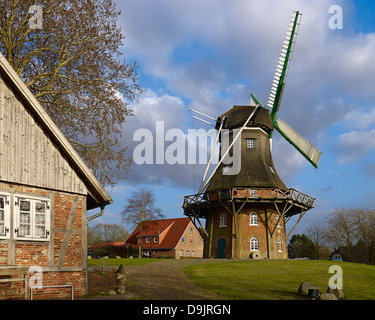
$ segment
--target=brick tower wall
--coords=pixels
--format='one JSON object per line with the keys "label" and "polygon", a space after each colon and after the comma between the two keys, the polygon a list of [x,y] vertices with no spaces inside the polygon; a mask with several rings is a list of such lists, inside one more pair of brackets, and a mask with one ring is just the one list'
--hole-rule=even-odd
{"label": "brick tower wall", "polygon": [[[236,215],[237,225],[237,232],[233,225],[233,217],[225,208],[216,209],[212,210],[212,214],[209,214],[206,221],[206,229],[211,239],[205,242],[205,257],[217,257],[219,239],[226,239],[225,258],[236,258],[247,259],[252,258],[252,253],[259,253],[261,258],[276,259],[288,259],[287,248],[287,242],[284,222],[280,220],[279,225],[277,227],[277,212],[273,206],[258,205],[248,204]],[[251,250],[250,245],[250,239],[255,238],[258,240],[258,250]],[[257,225],[250,225],[250,213],[256,213],[258,222]],[[227,220],[226,226],[220,225],[220,219],[223,214],[226,214]],[[281,250],[279,250],[279,238],[281,242]],[[237,238],[231,236],[237,233]]]}

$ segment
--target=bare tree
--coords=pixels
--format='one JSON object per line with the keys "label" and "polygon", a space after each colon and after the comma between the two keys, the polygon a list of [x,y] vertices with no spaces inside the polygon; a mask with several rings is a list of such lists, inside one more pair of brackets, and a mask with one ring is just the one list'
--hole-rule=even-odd
{"label": "bare tree", "polygon": [[354,214],[354,210],[350,208],[344,208],[338,209],[336,208],[329,216],[327,219],[327,239],[333,244],[337,247],[345,246],[347,255],[347,259],[349,262],[351,257],[350,252],[350,248],[353,244],[356,239],[357,231],[357,221]]}
{"label": "bare tree", "polygon": [[126,177],[131,160],[126,154],[126,147],[120,145],[121,129],[127,117],[132,115],[132,111],[127,108],[130,102],[138,97],[142,90],[137,81],[136,63],[129,63],[123,58],[120,49],[124,39],[121,29],[116,25],[120,12],[116,10],[114,0],[17,0],[0,0],[0,50],[74,147],[102,184],[114,185],[117,181]]}
{"label": "bare tree", "polygon": [[132,193],[130,198],[127,199],[128,203],[129,204],[125,205],[121,213],[123,222],[126,222],[138,226],[139,234],[139,241],[138,245],[139,257],[141,257],[141,235],[144,221],[150,221],[159,219],[163,218],[163,216],[160,209],[154,207],[154,203],[155,201],[153,192],[145,189],[141,189]]}
{"label": "bare tree", "polygon": [[366,253],[366,263],[372,263],[372,252],[373,246],[375,242],[375,211],[358,208],[359,209],[355,209],[353,213],[356,221],[357,227],[357,233],[359,238],[365,247]]}
{"label": "bare tree", "polygon": [[128,238],[129,234],[127,230],[122,226],[115,224],[105,224],[99,223],[94,226],[89,228],[88,233],[88,244],[94,244],[108,242],[113,242],[124,241]]}
{"label": "bare tree", "polygon": [[308,227],[307,232],[307,234],[310,239],[314,242],[316,250],[316,259],[319,260],[320,258],[320,253],[319,255],[320,250],[324,243],[325,239],[326,232],[324,227],[320,224],[312,224]]}

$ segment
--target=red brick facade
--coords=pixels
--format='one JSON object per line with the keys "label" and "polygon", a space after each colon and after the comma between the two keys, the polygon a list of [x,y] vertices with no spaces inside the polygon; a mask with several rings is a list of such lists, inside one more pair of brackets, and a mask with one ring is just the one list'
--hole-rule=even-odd
{"label": "red brick facade", "polygon": [[[23,240],[15,239],[11,229],[7,239],[0,239],[0,266],[22,266],[26,267],[37,266],[42,267],[42,286],[73,285],[74,289],[74,296],[81,296],[85,294],[86,244],[86,226],[85,221],[86,213],[85,206],[87,197],[65,193],[32,188],[16,187],[2,183],[0,187],[0,192],[6,192],[10,197],[10,209],[11,225],[14,225],[14,196],[20,194],[25,197],[41,197],[49,201],[51,205],[50,213],[49,240],[45,241]],[[1,282],[0,287],[0,299],[24,299],[24,282]],[[55,288],[33,289],[33,299],[44,298],[62,298],[71,296],[71,288]],[[22,274],[15,276],[8,276],[4,270],[1,279],[22,278]],[[28,300],[30,297],[30,289],[28,285]],[[28,275],[29,282],[34,273]],[[75,211],[72,206],[76,200]]]}
{"label": "red brick facade", "polygon": [[[236,216],[236,227],[233,225],[234,221],[233,215],[223,208],[217,209],[213,209],[207,220],[206,230],[210,236],[209,237],[212,241],[205,241],[205,257],[234,258],[239,258],[244,259],[253,258],[252,253],[258,253],[257,258],[282,259],[287,259],[286,235],[284,222],[282,218],[277,226],[277,212],[272,206],[252,205],[248,204]],[[256,214],[256,219],[250,225],[250,213]],[[221,220],[224,214],[226,217],[226,224],[223,225]],[[255,246],[251,248],[250,242],[253,237]],[[219,243],[225,244],[224,252]]]}

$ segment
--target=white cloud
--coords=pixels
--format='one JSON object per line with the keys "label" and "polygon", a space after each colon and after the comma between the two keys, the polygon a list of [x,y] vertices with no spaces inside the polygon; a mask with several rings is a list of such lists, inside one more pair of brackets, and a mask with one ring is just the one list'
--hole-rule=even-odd
{"label": "white cloud", "polygon": [[350,163],[370,153],[375,147],[375,129],[370,131],[354,131],[347,133],[341,134],[338,138],[338,144],[337,148],[339,156],[336,162],[340,164],[345,164]]}
{"label": "white cloud", "polygon": [[[122,24],[127,38],[125,44],[126,55],[133,57],[141,64],[142,72],[160,83],[160,91],[169,94],[159,94],[149,89],[134,107],[135,117],[126,124],[124,131],[130,149],[135,146],[131,140],[133,132],[138,128],[148,128],[154,131],[156,121],[162,120],[166,121],[166,128],[180,128],[185,130],[196,125],[187,109],[192,107],[215,117],[230,109],[234,104],[248,104],[250,92],[257,91],[263,101],[267,100],[276,64],[291,12],[298,9],[303,13],[302,22],[288,77],[282,105],[279,116],[319,148],[332,148],[338,155],[339,163],[345,164],[366,155],[373,150],[371,125],[375,124],[375,111],[369,109],[368,102],[375,98],[375,61],[372,57],[375,50],[375,34],[356,34],[350,29],[354,13],[352,1],[336,0],[287,0],[283,1],[265,0],[236,0],[232,1],[216,0],[173,0],[122,0],[117,3],[122,10]],[[133,167],[132,181],[152,181],[156,183],[169,180],[186,185],[186,179],[193,179],[194,168],[190,166]],[[304,158],[283,140],[275,138],[273,155],[279,175],[288,180],[309,165]],[[328,26],[328,9],[333,4],[342,5],[344,12],[344,30],[331,30]],[[339,125],[341,136],[331,138],[337,142],[336,146],[323,138],[331,135],[326,131],[334,124]],[[352,102],[360,97],[366,105],[361,109]]]}

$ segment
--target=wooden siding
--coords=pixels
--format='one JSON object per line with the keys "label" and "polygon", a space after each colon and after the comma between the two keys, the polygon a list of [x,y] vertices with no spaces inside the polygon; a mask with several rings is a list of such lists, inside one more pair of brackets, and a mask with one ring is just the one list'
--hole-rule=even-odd
{"label": "wooden siding", "polygon": [[87,194],[86,186],[69,164],[65,157],[46,134],[38,123],[36,123],[29,111],[24,106],[7,84],[0,78],[0,180],[15,183],[81,194]]}

